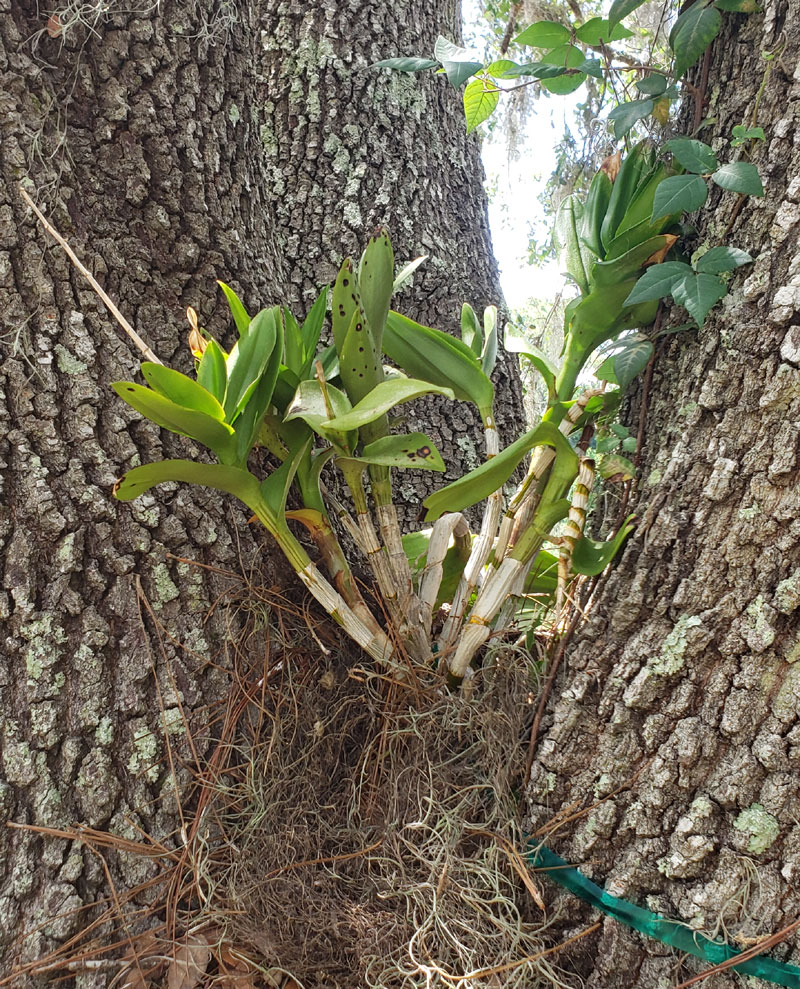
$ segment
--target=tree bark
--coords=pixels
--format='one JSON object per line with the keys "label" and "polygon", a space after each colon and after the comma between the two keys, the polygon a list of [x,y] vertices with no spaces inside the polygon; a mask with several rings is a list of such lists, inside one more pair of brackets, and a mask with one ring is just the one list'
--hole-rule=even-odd
{"label": "tree bark", "polygon": [[[500,299],[487,225],[477,139],[465,136],[459,98],[440,77],[417,81],[368,69],[368,63],[395,51],[431,49],[437,32],[458,34],[456,4],[315,3],[215,4],[209,1],[110,6],[89,24],[70,21],[73,4],[48,22],[33,2],[0,3],[0,291],[3,331],[0,377],[0,448],[3,656],[0,678],[0,811],[4,820],[51,829],[87,825],[138,839],[136,827],[162,838],[176,831],[174,788],[164,738],[179,758],[186,746],[184,715],[195,730],[226,689],[238,613],[218,603],[242,591],[239,572],[268,587],[281,572],[270,547],[250,533],[242,507],[209,492],[169,487],[123,507],[111,499],[111,485],[131,464],[187,454],[187,443],[144,422],[110,393],[109,382],[136,376],[140,357],[63,255],[38,227],[17,193],[18,184],[31,178],[61,231],[162,360],[188,371],[185,307],[193,305],[210,331],[228,340],[231,323],[213,280],[220,277],[241,292],[251,309],[285,300],[306,303],[346,252],[357,253],[374,223],[389,224],[400,258],[430,251],[432,258],[408,299],[417,318],[454,329],[463,297],[477,306]],[[81,929],[85,917],[69,911],[107,892],[101,865],[79,842],[45,839],[32,832],[0,828],[0,954],[6,967],[40,956]],[[472,418],[460,406],[456,416],[433,424],[444,453],[468,460],[481,449]],[[129,858],[114,876],[128,888],[148,876],[146,863]],[[506,421],[518,419],[518,389],[504,405]],[[80,977],[80,986],[103,985],[105,976]]]}
{"label": "tree bark", "polygon": [[[460,41],[460,1],[446,0],[426,4],[344,2],[317,3],[266,4],[261,20],[264,61],[262,96],[267,113],[260,132],[268,156],[269,182],[275,194],[274,214],[294,296],[310,302],[320,283],[333,280],[344,253],[358,258],[370,233],[383,224],[391,233],[396,258],[405,261],[426,253],[429,257],[394,305],[416,320],[459,335],[461,304],[468,300],[480,317],[485,306],[503,304],[496,264],[492,254],[477,141],[466,134],[460,93],[442,77],[370,69],[372,63],[394,55],[431,54],[437,34]],[[410,429],[429,433],[442,451],[449,470],[432,484],[430,473],[408,470],[396,475],[400,513],[407,526],[414,522],[422,499],[432,488],[450,481],[484,461],[481,421],[473,406],[429,398],[404,411]],[[501,352],[495,377],[497,397],[495,412],[503,441],[515,440],[523,419],[517,362]]]}
{"label": "tree bark", "polygon": [[[800,218],[800,10],[788,0],[767,0],[763,15],[729,16],[713,49],[707,115],[714,122],[698,135],[715,146],[723,162],[739,156],[728,144],[733,125],[758,123],[767,138],[749,149],[767,188],[765,199],[747,199],[738,215],[736,197],[713,186],[709,208],[701,215],[698,246],[729,244],[748,250],[757,260],[734,277],[730,295],[697,334],[673,338],[658,361],[647,417],[645,458],[641,473],[638,529],[606,584],[577,643],[568,651],[539,744],[529,792],[532,824],[539,826],[573,801],[590,810],[547,842],[611,892],[699,930],[723,930],[746,939],[767,935],[794,921],[800,911],[800,643],[797,620],[800,603],[800,491],[798,480],[800,428],[800,256],[796,243]],[[594,941],[584,942],[572,960],[587,986],[652,989],[677,984],[704,967],[693,959],[681,962],[666,948],[607,919]],[[581,902],[565,894],[557,896],[572,926],[580,923]],[[798,964],[800,950],[796,933],[772,954]],[[734,975],[717,975],[703,984],[718,989],[740,984]]]}

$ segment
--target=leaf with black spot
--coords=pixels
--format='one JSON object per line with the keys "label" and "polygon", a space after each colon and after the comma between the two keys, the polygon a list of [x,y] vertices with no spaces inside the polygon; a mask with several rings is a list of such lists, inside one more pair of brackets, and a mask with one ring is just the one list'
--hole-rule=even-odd
{"label": "leaf with black spot", "polygon": [[383,370],[373,345],[372,340],[361,311],[357,308],[353,314],[350,326],[341,347],[339,364],[341,377],[345,392],[353,405],[357,404],[379,383],[383,380]]}
{"label": "leaf with black spot", "polygon": [[353,269],[352,261],[348,258],[342,263],[333,287],[331,310],[334,343],[337,353],[340,354],[355,311],[359,305],[357,278]]}

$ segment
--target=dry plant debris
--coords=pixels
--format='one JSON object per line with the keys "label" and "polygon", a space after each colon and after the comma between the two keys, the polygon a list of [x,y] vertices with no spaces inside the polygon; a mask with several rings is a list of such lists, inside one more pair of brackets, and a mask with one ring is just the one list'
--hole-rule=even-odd
{"label": "dry plant debris", "polygon": [[183,752],[169,753],[176,766],[198,758],[192,787],[181,796],[182,834],[131,842],[104,833],[76,832],[103,860],[110,880],[116,854],[146,854],[159,864],[159,873],[139,888],[113,891],[106,902],[89,909],[83,934],[46,957],[17,970],[14,976],[102,971],[105,985],[130,989],[260,989],[279,985],[285,989],[382,989],[574,986],[574,978],[560,972],[540,893],[517,850],[523,847],[518,802],[535,686],[529,653],[512,647],[495,650],[467,693],[449,693],[440,674],[428,670],[396,683],[366,661],[322,619],[268,589],[249,587],[229,609],[237,637],[228,643],[229,695],[202,732],[194,728]]}

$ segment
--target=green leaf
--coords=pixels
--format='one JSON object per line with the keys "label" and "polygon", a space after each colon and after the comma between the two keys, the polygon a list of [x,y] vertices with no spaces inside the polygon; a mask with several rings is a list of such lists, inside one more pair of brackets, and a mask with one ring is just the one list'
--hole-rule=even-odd
{"label": "green leaf", "polygon": [[351,323],[340,352],[340,376],[349,399],[354,404],[364,398],[382,379],[383,373],[378,354],[374,347],[371,335],[359,309],[355,309]]}
{"label": "green leaf", "polygon": [[300,329],[306,361],[304,368],[304,374],[308,374],[308,369],[311,365],[321,334],[327,308],[328,286],[326,285],[320,292]]}
{"label": "green leaf", "polygon": [[[270,405],[276,401],[275,396],[277,382],[281,367],[282,350],[278,340],[263,370],[235,425],[237,449],[237,462],[244,465],[251,450],[256,441],[265,415]],[[297,378],[289,369],[284,368],[283,372],[286,377]],[[275,307],[276,320],[280,318],[280,311]]]}
{"label": "green leaf", "polygon": [[503,486],[528,452],[537,446],[546,445],[553,447],[558,451],[566,451],[570,456],[575,457],[567,440],[552,423],[546,422],[526,433],[494,457],[452,483],[428,496],[423,503],[427,510],[425,521],[434,521],[446,512],[459,511],[483,500]]}
{"label": "green leaf", "polygon": [[633,33],[618,23],[612,26],[609,25],[609,21],[600,17],[593,17],[588,20],[576,30],[576,37],[582,42],[590,47],[622,40],[633,36]]}
{"label": "green leaf", "polygon": [[340,372],[338,355],[334,346],[330,345],[319,352],[318,359],[322,365],[325,379],[329,381],[339,377]]}
{"label": "green leaf", "polygon": [[429,547],[432,528],[403,534],[402,538],[403,548],[412,570],[415,574],[424,568]]}
{"label": "green leaf", "polygon": [[227,383],[226,356],[214,339],[208,339],[206,348],[197,368],[197,380],[199,385],[212,394],[221,403],[224,399]]}
{"label": "green leaf", "polygon": [[498,330],[497,306],[489,306],[484,309],[483,320],[483,328],[484,344],[481,351],[481,363],[482,369],[487,376],[491,375],[495,366],[498,348]]}
{"label": "green leaf", "polygon": [[442,65],[450,83],[454,88],[458,88],[468,79],[483,68],[483,62],[474,61],[474,56],[467,50],[456,45],[452,42],[440,35],[435,42],[434,55]]}
{"label": "green leaf", "polygon": [[564,75],[566,71],[565,67],[537,61],[519,65],[512,69],[507,70],[505,78],[530,77],[541,79],[550,79]]}
{"label": "green leaf", "polygon": [[678,17],[669,36],[669,42],[675,54],[674,74],[676,79],[680,78],[703,54],[721,29],[722,19],[719,11],[710,5],[711,0],[697,0],[694,4]]}
{"label": "green leaf", "polygon": [[259,482],[252,474],[245,470],[229,466],[182,460],[166,460],[133,468],[116,481],[113,491],[114,497],[121,501],[131,501],[160,483],[181,482],[200,485],[232,494],[252,508],[259,501]]}
{"label": "green leaf", "polygon": [[615,236],[609,244],[606,256],[607,260],[617,257],[649,237],[663,232],[676,219],[680,217],[680,213],[661,219],[654,224],[650,222],[655,194],[662,181],[674,172],[660,161],[656,166],[643,172],[630,201],[624,205],[624,211],[619,220]]}
{"label": "green leaf", "polygon": [[284,513],[289,490],[301,460],[308,450],[312,440],[310,436],[294,449],[278,469],[272,472],[260,485],[260,497],[270,510],[278,526],[282,527],[286,525]]}
{"label": "green leaf", "polygon": [[603,78],[603,65],[602,60],[595,58],[584,60],[580,65],[575,67],[581,72],[598,79]]}
{"label": "green leaf", "polygon": [[615,380],[621,389],[626,389],[631,383],[647,366],[654,352],[653,344],[648,338],[636,334],[636,337],[622,341],[622,349],[612,358]]}
{"label": "green leaf", "polygon": [[542,78],[541,81],[542,88],[556,95],[569,95],[580,87],[586,81],[586,75],[579,71],[568,73],[564,72],[556,77]]}
{"label": "green leaf", "polygon": [[552,465],[546,485],[529,530],[523,534],[513,554],[519,559],[528,558],[532,548],[531,544],[537,535],[546,538],[556,523],[567,517],[571,506],[569,501],[565,497],[578,473],[578,458],[568,441],[565,447],[557,450],[555,460]]}
{"label": "green leaf", "polygon": [[580,236],[584,244],[597,256],[603,256],[603,247],[601,237],[602,225],[610,199],[612,190],[612,181],[604,170],[600,169],[596,173],[591,184],[585,201]]}
{"label": "green leaf", "polygon": [[637,9],[646,1],[644,0],[614,0],[610,8],[608,16],[608,22],[611,28],[612,28],[624,18]]}
{"label": "green leaf", "polygon": [[461,338],[465,345],[467,345],[476,357],[480,357],[483,347],[483,337],[482,330],[475,313],[473,309],[468,303],[463,303],[461,313]]}
{"label": "green leaf", "polygon": [[[605,381],[613,384],[617,384],[616,377],[614,371],[614,359],[613,356],[603,361],[594,372],[595,377],[602,381]],[[603,441],[597,440],[597,451],[613,448]],[[619,444],[615,441],[614,447]]]}
{"label": "green leaf", "polygon": [[439,61],[417,56],[407,56],[405,57],[395,57],[382,60],[371,65],[370,68],[387,68],[399,71],[413,73],[438,67]]}
{"label": "green leaf", "polygon": [[595,462],[598,476],[613,482],[620,482],[633,479],[636,474],[636,469],[630,460],[617,453],[607,453],[598,456]]}
{"label": "green leaf", "polygon": [[572,570],[576,573],[588,576],[594,576],[600,574],[617,555],[627,537],[634,527],[631,523],[633,516],[629,516],[625,523],[614,537],[607,541],[597,541],[586,536],[582,537],[576,544],[573,551],[571,560]]}
{"label": "green leaf", "polygon": [[573,279],[580,289],[582,294],[587,294],[589,290],[588,278],[584,256],[584,247],[580,235],[583,223],[584,205],[574,193],[564,199],[557,210],[552,239],[561,269]]}
{"label": "green leaf", "polygon": [[602,244],[607,247],[614,238],[621,223],[637,194],[642,179],[652,172],[646,145],[642,141],[631,149],[622,162],[616,178],[613,184],[610,197],[602,224],[601,231]]}
{"label": "green leaf", "polygon": [[300,377],[284,366],[280,366],[273,392],[272,401],[278,411],[283,415],[288,406],[291,402],[300,383]]}
{"label": "green leaf", "polygon": [[213,450],[221,460],[227,460],[234,455],[234,444],[233,429],[226,423],[199,411],[184,408],[169,399],[148,388],[129,382],[114,382],[111,386],[123,400],[141,414],[161,427],[199,442]]}
{"label": "green leaf", "polygon": [[324,467],[335,453],[334,447],[328,447],[322,450],[318,450],[302,457],[298,464],[296,479],[301,492],[302,499],[305,506],[319,511],[324,515],[328,515],[320,489],[321,474]]}
{"label": "green leaf", "polygon": [[598,452],[608,452],[619,447],[621,437],[614,435],[601,427],[598,430],[594,448]]}
{"label": "green leaf", "polygon": [[228,382],[224,403],[226,421],[232,423],[241,412],[255,388],[277,343],[277,320],[279,316],[279,310],[271,309],[263,309],[251,320],[248,332],[239,339],[232,349],[227,359],[227,374]]}
{"label": "green leaf", "polygon": [[359,306],[358,285],[351,260],[347,258],[342,263],[333,286],[331,310],[334,346],[338,355],[340,354],[355,313]]}
{"label": "green leaf", "polygon": [[691,212],[701,207],[707,201],[708,191],[706,183],[700,175],[677,175],[664,179],[657,187],[653,202],[652,223],[662,217],[682,212]]}
{"label": "green leaf", "polygon": [[709,311],[715,304],[727,294],[727,285],[715,275],[705,273],[696,275],[692,273],[676,283],[672,289],[672,296],[677,303],[685,307],[690,314],[697,322],[698,326],[702,326]]}
{"label": "green leaf", "polygon": [[[519,68],[518,64],[511,60],[507,59],[499,59],[487,65],[485,70],[487,74],[495,78],[503,79],[509,77],[513,78],[515,71]],[[509,72],[513,75],[507,76]]]}
{"label": "green leaf", "polygon": [[750,163],[741,161],[723,165],[716,171],[711,176],[713,182],[723,189],[744,195],[763,196],[765,192],[756,166]]}
{"label": "green leaf", "polygon": [[156,392],[182,407],[202,412],[220,421],[224,421],[224,411],[219,401],[207,390],[197,382],[176,370],[159,364],[144,362],[141,366],[143,375],[152,389]]}
{"label": "green leaf", "polygon": [[[611,260],[602,262],[595,262],[591,270],[591,277],[594,288],[610,287],[637,276],[653,255],[661,251],[668,243],[667,235],[660,234],[645,239],[629,250]],[[616,244],[619,238],[612,243]]]}
{"label": "green leaf", "polygon": [[410,280],[416,269],[428,259],[429,255],[422,255],[404,265],[402,269],[397,274],[394,280],[393,287],[393,293],[400,291]]}
{"label": "green leaf", "polygon": [[394,254],[388,233],[384,227],[376,236],[371,237],[361,259],[358,276],[360,307],[368,326],[375,351],[379,354],[381,350],[381,342],[387,314],[389,310],[394,281]]}
{"label": "green leaf", "polygon": [[612,122],[615,139],[619,140],[628,133],[638,121],[652,113],[655,102],[651,99],[622,102],[608,114],[608,120]]}
{"label": "green leaf", "polygon": [[551,21],[540,21],[531,25],[518,35],[514,40],[516,44],[539,48],[551,48],[569,42],[571,35],[570,30],[564,25]]}
{"label": "green leaf", "polygon": [[345,394],[330,384],[325,387],[330,405],[330,413],[326,402],[321,383],[315,378],[300,382],[294,397],[286,410],[285,421],[300,419],[307,423],[317,434],[348,452],[352,452],[357,441],[357,432],[331,428],[327,424],[331,418],[331,411],[334,416],[346,415],[353,408]]}
{"label": "green leaf", "polygon": [[684,169],[689,172],[702,174],[712,172],[719,167],[718,161],[711,147],[703,142],[695,139],[685,138],[676,138],[666,142],[665,146]]}
{"label": "green leaf", "polygon": [[701,273],[715,274],[723,272],[733,271],[739,267],[752,262],[754,258],[746,252],[737,248],[720,246],[711,249],[698,259],[694,266],[696,272]]}
{"label": "green leaf", "polygon": [[643,94],[650,96],[658,97],[665,93],[668,85],[667,79],[663,76],[659,74],[652,74],[636,82],[636,88]]}
{"label": "green leaf", "polygon": [[457,399],[474,403],[483,414],[489,414],[493,402],[494,390],[491,381],[484,373],[475,355],[463,342],[438,330],[423,326],[391,310],[388,317],[384,339],[384,353],[396,364],[412,376],[452,390]]}
{"label": "green leaf", "polygon": [[558,568],[558,557],[544,550],[540,550],[528,576],[525,581],[524,587],[525,593],[542,599],[541,604],[546,606],[549,598],[554,597],[558,582],[557,572]]}
{"label": "green leaf", "polygon": [[[443,603],[452,601],[469,555],[464,553],[459,545],[452,545],[447,551],[442,566],[442,579],[433,610],[436,611]],[[402,535],[403,548],[409,561],[412,571],[416,575],[422,572],[427,562],[427,558],[432,528]]]}
{"label": "green leaf", "polygon": [[236,293],[227,285],[221,281],[217,281],[223,291],[234,319],[235,324],[240,335],[243,336],[247,334],[251,320],[245,308]]}
{"label": "green leaf", "polygon": [[283,363],[299,377],[304,366],[304,347],[299,326],[293,315],[288,308],[283,307],[281,317],[282,322],[283,352]]}
{"label": "green leaf", "polygon": [[715,0],[715,6],[719,9],[728,12],[742,13],[746,14],[760,12],[763,8],[754,0]]}
{"label": "green leaf", "polygon": [[[574,45],[566,44],[553,49],[542,56],[542,61],[546,64],[550,64],[567,69],[577,69],[585,60],[583,52]],[[574,74],[560,76],[541,80],[543,88],[557,95],[566,95],[576,90],[585,80],[585,75],[577,70]]]}
{"label": "green leaf", "polygon": [[731,147],[737,147],[742,145],[751,140],[765,140],[765,133],[763,128],[759,127],[747,127],[743,125],[737,125],[732,128],[733,139],[731,142]]}
{"label": "green leaf", "polygon": [[624,305],[632,305],[643,302],[659,300],[672,294],[672,287],[684,278],[692,274],[692,269],[685,263],[672,261],[650,266],[638,280],[633,289],[625,300]]}
{"label": "green leaf", "polygon": [[390,467],[427,469],[441,472],[446,469],[443,459],[428,436],[420,432],[406,435],[392,435],[381,437],[364,447],[359,457],[352,458],[366,463]]}
{"label": "green leaf", "polygon": [[585,61],[584,53],[577,46],[570,44],[558,46],[547,52],[542,57],[542,63],[571,69],[575,69]]}
{"label": "green leaf", "polygon": [[471,81],[465,88],[463,97],[465,118],[468,133],[472,131],[489,117],[497,107],[499,100],[499,89],[494,82],[487,78],[479,78]]}
{"label": "green leaf", "polygon": [[615,336],[628,325],[622,320],[623,312],[623,303],[633,284],[632,278],[621,283],[596,288],[581,300],[572,313],[569,328],[568,351],[570,358],[574,360],[580,354],[582,362],[602,342]]}
{"label": "green leaf", "polygon": [[540,349],[516,333],[512,327],[507,326],[505,332],[504,347],[507,352],[520,354],[525,357],[535,366],[542,376],[546,384],[551,401],[555,399],[555,386],[558,370],[546,354]]}
{"label": "green leaf", "polygon": [[[654,223],[650,223],[650,211],[652,207],[652,198],[650,198],[647,219],[618,233],[609,244],[606,253],[606,261],[596,263],[592,271],[592,277],[602,277],[597,269],[599,265],[610,266],[615,262],[628,255],[642,244],[652,240],[658,235],[658,247],[653,249],[652,254],[664,247],[666,242],[663,234],[656,235],[654,232],[673,225],[670,218],[665,218]],[[640,267],[648,258],[642,257]]]}
{"label": "green leaf", "polygon": [[398,405],[427,394],[441,394],[451,399],[455,397],[452,389],[411,378],[391,378],[378,384],[360,401],[349,412],[326,421],[325,426],[342,432],[357,429],[379,418]]}

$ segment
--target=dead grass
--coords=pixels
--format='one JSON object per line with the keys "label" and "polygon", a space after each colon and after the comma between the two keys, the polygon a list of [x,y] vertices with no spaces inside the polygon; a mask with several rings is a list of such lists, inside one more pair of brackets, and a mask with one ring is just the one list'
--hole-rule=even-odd
{"label": "dead grass", "polygon": [[[83,931],[50,955],[17,969],[8,985],[25,976],[97,971],[104,985],[140,989],[206,986],[241,989],[280,985],[305,989],[382,989],[577,986],[557,969],[559,945],[552,946],[538,888],[517,849],[524,848],[517,797],[523,776],[535,688],[529,655],[522,649],[495,649],[466,694],[448,692],[436,671],[417,671],[398,683],[379,673],[323,620],[275,592],[250,587],[232,606],[239,635],[229,646],[232,673],[228,698],[178,754],[168,740],[169,762],[175,773],[192,761],[194,784],[180,794],[181,831],[162,843],[143,836],[141,843],[87,830],[52,836],[79,838],[102,859],[112,896],[89,909]],[[157,875],[137,889],[115,890],[107,861],[120,854],[149,856],[158,866]]]}

